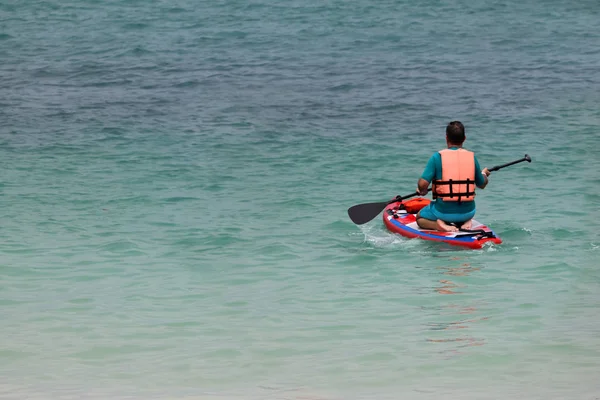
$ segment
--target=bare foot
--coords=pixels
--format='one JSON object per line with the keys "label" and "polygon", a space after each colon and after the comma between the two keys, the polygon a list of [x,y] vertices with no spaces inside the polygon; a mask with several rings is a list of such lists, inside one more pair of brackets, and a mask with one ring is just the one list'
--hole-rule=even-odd
{"label": "bare foot", "polygon": [[448,225],[443,221],[439,219],[437,221],[437,226],[438,230],[448,232],[454,232],[458,231],[458,228],[454,226]]}
{"label": "bare foot", "polygon": [[472,220],[468,220],[462,224],[461,229],[467,230],[471,230],[472,226]]}

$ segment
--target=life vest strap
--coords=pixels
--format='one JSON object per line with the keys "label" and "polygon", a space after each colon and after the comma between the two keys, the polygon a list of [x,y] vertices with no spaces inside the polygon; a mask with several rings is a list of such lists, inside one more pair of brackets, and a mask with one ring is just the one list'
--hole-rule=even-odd
{"label": "life vest strap", "polygon": [[436,180],[433,181],[433,184],[438,185],[443,185],[462,184],[474,184],[474,181],[469,179],[465,179],[467,180],[450,180],[446,181]]}
{"label": "life vest strap", "polygon": [[[475,181],[467,178],[466,180],[454,180],[450,179],[446,181],[440,180],[435,180],[432,182],[435,187],[439,186],[448,185],[449,187],[449,193],[438,193],[436,189],[433,192],[433,198],[458,198],[458,202],[462,202],[462,197],[468,197],[475,196]],[[459,185],[462,184],[466,184],[466,192],[453,192],[453,185]],[[470,185],[474,185],[471,191],[470,189]]]}
{"label": "life vest strap", "polygon": [[465,192],[450,194],[438,194],[435,196],[441,198],[448,197],[466,197],[475,195],[475,192],[473,191],[469,192]]}

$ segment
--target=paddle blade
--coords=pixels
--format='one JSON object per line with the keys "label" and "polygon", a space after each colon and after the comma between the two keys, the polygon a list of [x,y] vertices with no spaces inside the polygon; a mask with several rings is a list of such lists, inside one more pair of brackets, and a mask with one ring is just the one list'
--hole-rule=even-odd
{"label": "paddle blade", "polygon": [[355,224],[360,225],[366,223],[370,221],[382,212],[389,203],[390,202],[378,202],[376,203],[369,203],[354,205],[348,209],[348,214],[350,218]]}

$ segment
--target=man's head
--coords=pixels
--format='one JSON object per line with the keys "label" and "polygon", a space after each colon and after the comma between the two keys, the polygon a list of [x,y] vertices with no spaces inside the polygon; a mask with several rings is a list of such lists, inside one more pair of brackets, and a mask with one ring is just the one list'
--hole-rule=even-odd
{"label": "man's head", "polygon": [[446,131],[446,136],[448,144],[462,145],[466,137],[465,134],[465,129],[463,125],[460,121],[453,121],[448,124]]}

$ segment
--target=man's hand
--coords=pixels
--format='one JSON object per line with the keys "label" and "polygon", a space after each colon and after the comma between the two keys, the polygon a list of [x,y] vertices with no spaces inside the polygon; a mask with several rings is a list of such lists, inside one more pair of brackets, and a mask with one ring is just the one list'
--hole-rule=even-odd
{"label": "man's hand", "polygon": [[482,174],[483,174],[487,177],[489,177],[491,173],[488,169],[487,167],[482,170]]}

